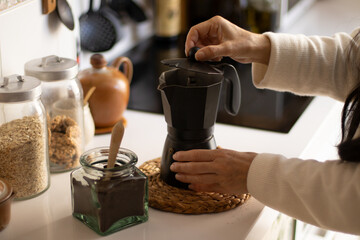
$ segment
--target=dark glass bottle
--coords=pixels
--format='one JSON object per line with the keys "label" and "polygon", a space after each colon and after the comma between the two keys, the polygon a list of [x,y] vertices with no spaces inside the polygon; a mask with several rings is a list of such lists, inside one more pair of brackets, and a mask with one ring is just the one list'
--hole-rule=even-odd
{"label": "dark glass bottle", "polygon": [[155,16],[154,20],[155,24],[155,36],[158,41],[162,41],[164,42],[177,40],[182,30],[182,0],[155,0],[155,4],[154,11]]}
{"label": "dark glass bottle", "polygon": [[263,33],[269,31],[275,31],[279,29],[280,23],[280,16],[281,0],[247,0],[241,5],[242,11],[246,18],[246,22],[243,27],[248,29],[249,31],[257,33]]}

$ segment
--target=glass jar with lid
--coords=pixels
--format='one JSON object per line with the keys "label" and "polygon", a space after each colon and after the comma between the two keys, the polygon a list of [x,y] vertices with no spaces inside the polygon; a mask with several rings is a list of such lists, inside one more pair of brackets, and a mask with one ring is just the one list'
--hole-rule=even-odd
{"label": "glass jar with lid", "polygon": [[0,78],[0,168],[0,178],[4,179],[13,187],[15,194],[15,199],[27,199],[38,195],[48,189],[50,182],[49,164],[48,155],[48,138],[47,121],[44,107],[40,99],[41,93],[41,81],[33,77],[16,75],[12,75],[4,78]]}
{"label": "glass jar with lid", "polygon": [[137,162],[137,155],[130,150],[124,148],[120,148],[117,154],[115,168],[106,168],[109,155],[109,148],[104,147],[100,147],[84,152],[80,160],[82,168],[75,170],[71,174],[71,189],[73,216],[83,222],[100,235],[107,235],[133,225],[148,221],[148,183],[146,175],[135,166]]}
{"label": "glass jar with lid", "polygon": [[6,228],[10,221],[11,215],[11,205],[14,194],[12,186],[6,181],[2,179],[0,179],[0,232],[4,229]]}
{"label": "glass jar with lid", "polygon": [[31,60],[25,64],[25,75],[36,77],[42,81],[42,92],[41,99],[45,107],[48,116],[50,137],[49,148],[50,172],[61,172],[70,170],[79,166],[79,160],[84,148],[84,125],[83,100],[83,92],[79,81],[77,77],[78,71],[78,65],[76,61],[71,59],[51,55],[43,58]]}

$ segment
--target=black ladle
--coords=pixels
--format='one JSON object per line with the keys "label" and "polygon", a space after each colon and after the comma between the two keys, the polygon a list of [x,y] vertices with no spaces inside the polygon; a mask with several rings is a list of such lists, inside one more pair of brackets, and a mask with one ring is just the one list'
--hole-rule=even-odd
{"label": "black ladle", "polygon": [[74,28],[74,19],[71,8],[69,4],[66,0],[57,0],[56,10],[59,17],[59,18],[68,29],[73,30]]}
{"label": "black ladle", "polygon": [[86,50],[93,52],[102,52],[111,49],[118,39],[118,31],[114,25],[103,13],[107,6],[107,2],[104,0],[101,1],[101,5],[99,11],[93,11],[93,0],[90,0],[89,6],[89,10],[85,14],[81,15],[79,20],[80,26],[80,37],[81,47]]}
{"label": "black ladle", "polygon": [[144,11],[138,4],[131,0],[110,0],[109,6],[114,10],[120,15],[122,14],[120,13],[127,13],[131,19],[137,22],[142,22],[146,20],[147,20],[147,16],[146,16]]}

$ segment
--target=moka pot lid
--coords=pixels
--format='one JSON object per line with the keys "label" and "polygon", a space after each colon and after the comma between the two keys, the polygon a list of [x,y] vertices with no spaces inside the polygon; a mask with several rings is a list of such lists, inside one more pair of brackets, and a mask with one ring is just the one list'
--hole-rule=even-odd
{"label": "moka pot lid", "polygon": [[165,59],[160,62],[164,64],[171,67],[174,67],[182,69],[199,73],[208,74],[223,74],[222,70],[216,67],[216,64],[210,62],[206,62],[198,61],[195,58],[195,54],[199,48],[195,47],[190,50],[189,55],[187,58],[181,58]]}

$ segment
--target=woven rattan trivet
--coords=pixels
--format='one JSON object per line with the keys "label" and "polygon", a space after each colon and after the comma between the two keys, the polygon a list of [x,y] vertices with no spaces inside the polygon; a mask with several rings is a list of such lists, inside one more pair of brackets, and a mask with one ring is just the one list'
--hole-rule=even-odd
{"label": "woven rattan trivet", "polygon": [[234,195],[204,192],[196,192],[191,190],[181,189],[168,185],[160,179],[160,157],[146,162],[139,167],[140,170],[148,176],[149,184],[149,206],[153,208],[169,212],[188,214],[216,213],[229,210],[241,205],[250,198],[250,194]]}

